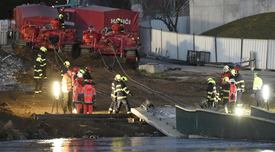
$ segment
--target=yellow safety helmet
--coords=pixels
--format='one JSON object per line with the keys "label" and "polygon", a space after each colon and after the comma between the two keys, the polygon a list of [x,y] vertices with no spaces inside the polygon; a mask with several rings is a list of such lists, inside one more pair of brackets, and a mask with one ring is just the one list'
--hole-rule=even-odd
{"label": "yellow safety helmet", "polygon": [[207,82],[210,83],[216,84],[215,83],[215,82],[212,78],[208,78]]}
{"label": "yellow safety helmet", "polygon": [[86,72],[82,69],[80,69],[79,72],[83,74]]}
{"label": "yellow safety helmet", "polygon": [[237,71],[234,69],[232,69],[231,72],[232,76],[234,74],[237,74]]}
{"label": "yellow safety helmet", "polygon": [[124,82],[128,81],[127,77],[123,76],[122,78],[122,82],[123,80]]}
{"label": "yellow safety helmet", "polygon": [[116,21],[121,21],[121,19],[119,18],[117,18]]}
{"label": "yellow safety helmet", "polygon": [[59,14],[59,17],[63,17],[63,14]]}
{"label": "yellow safety helmet", "polygon": [[224,79],[224,82],[228,82],[229,80],[229,78],[228,77],[224,77],[223,81]]}
{"label": "yellow safety helmet", "polygon": [[120,80],[121,79],[121,75],[119,74],[117,74],[115,78],[116,80]]}
{"label": "yellow safety helmet", "polygon": [[65,66],[69,65],[70,67],[70,62],[69,61],[65,61],[64,64]]}
{"label": "yellow safety helmet", "polygon": [[47,51],[47,47],[46,49],[43,45],[40,49],[41,51],[46,53]]}
{"label": "yellow safety helmet", "polygon": [[36,61],[39,62],[43,61],[42,60],[42,58],[41,57],[37,57]]}

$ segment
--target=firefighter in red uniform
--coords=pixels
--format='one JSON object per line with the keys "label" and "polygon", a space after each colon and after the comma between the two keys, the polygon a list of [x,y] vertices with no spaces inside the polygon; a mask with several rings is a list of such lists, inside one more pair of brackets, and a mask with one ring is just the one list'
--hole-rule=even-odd
{"label": "firefighter in red uniform", "polygon": [[227,83],[224,81],[225,76],[226,78],[227,76],[230,80],[231,77],[231,74],[229,70],[229,66],[227,65],[223,67],[225,68],[223,69],[224,71],[222,74],[222,79],[221,77],[222,81],[222,85],[223,84]]}
{"label": "firefighter in red uniform", "polygon": [[237,96],[237,88],[235,84],[235,80],[233,79],[231,79],[229,80],[230,84],[230,88],[229,97],[228,102],[229,100],[229,106],[231,110],[232,113],[233,111],[235,108],[235,107]]}
{"label": "firefighter in red uniform", "polygon": [[69,113],[72,113],[72,88],[71,79],[72,71],[70,70],[68,70],[67,73],[65,73],[62,80],[62,84],[63,98],[64,103],[63,104],[63,109],[64,113],[67,113],[67,107],[69,111]]}
{"label": "firefighter in red uniform", "polygon": [[226,76],[223,80],[225,83],[226,84],[222,84],[221,89],[221,99],[223,100],[223,104],[225,112],[228,113],[228,103],[230,88],[229,78],[227,77]]}
{"label": "firefighter in red uniform", "polygon": [[84,100],[83,98],[83,94],[82,89],[83,91],[83,86],[84,78],[82,77],[78,77],[77,79],[76,77],[75,83],[73,89],[73,102],[75,103],[76,107],[76,113],[79,114],[80,114],[83,104]]}
{"label": "firefighter in red uniform", "polygon": [[129,102],[128,103],[127,96],[128,94],[133,97],[134,96],[122,80],[121,76],[119,75],[118,74],[116,78],[118,82],[117,83],[115,88],[115,92],[117,96],[117,103],[115,113],[119,113],[122,103],[123,104],[125,105],[127,112],[127,114],[131,114]]}
{"label": "firefighter in red uniform", "polygon": [[73,70],[71,78],[72,82],[72,87],[74,87],[75,81],[76,80],[79,69],[79,67],[74,67]]}
{"label": "firefighter in red uniform", "polygon": [[88,80],[84,86],[82,90],[84,98],[84,102],[83,109],[84,109],[83,114],[87,114],[88,108],[89,110],[89,114],[92,114],[93,110],[93,104],[95,103],[96,99],[96,91],[93,85],[92,86],[92,81],[90,80]]}

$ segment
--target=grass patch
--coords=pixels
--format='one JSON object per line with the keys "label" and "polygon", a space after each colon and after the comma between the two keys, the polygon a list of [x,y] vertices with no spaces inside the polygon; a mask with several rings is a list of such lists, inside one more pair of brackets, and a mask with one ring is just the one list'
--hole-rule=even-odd
{"label": "grass patch", "polygon": [[227,24],[221,26],[205,32],[200,35],[224,37],[236,38],[257,39],[275,39],[275,13],[273,12],[271,13],[265,13],[251,16],[236,20]]}

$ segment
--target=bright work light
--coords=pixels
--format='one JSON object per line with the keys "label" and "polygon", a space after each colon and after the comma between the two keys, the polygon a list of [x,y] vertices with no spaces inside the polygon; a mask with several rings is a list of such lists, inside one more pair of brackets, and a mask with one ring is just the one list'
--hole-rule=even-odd
{"label": "bright work light", "polygon": [[242,115],[243,113],[243,109],[240,107],[236,107],[235,111],[236,115]]}
{"label": "bright work light", "polygon": [[55,97],[57,100],[59,96],[60,87],[59,89],[59,82],[54,82],[54,90],[53,88]]}
{"label": "bright work light", "polygon": [[262,91],[264,100],[267,100],[269,96],[269,89],[268,85],[264,85]]}

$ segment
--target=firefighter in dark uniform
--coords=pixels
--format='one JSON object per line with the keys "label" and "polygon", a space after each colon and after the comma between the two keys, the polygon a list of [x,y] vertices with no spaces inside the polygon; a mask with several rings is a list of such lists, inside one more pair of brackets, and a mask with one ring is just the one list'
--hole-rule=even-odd
{"label": "firefighter in dark uniform", "polygon": [[47,50],[46,48],[42,46],[40,49],[42,51],[40,51],[36,60],[36,62],[34,66],[34,78],[36,81],[35,94],[41,93],[42,91],[41,92],[42,86],[42,81],[47,79],[46,72],[46,54]]}
{"label": "firefighter in dark uniform", "polygon": [[125,105],[127,112],[127,114],[131,114],[129,102],[128,103],[127,96],[128,94],[133,97],[134,96],[122,80],[121,76],[119,75],[116,76],[117,81],[118,81],[116,86],[115,88],[115,92],[117,96],[117,103],[115,113],[119,113],[122,103],[123,104]]}
{"label": "firefighter in dark uniform", "polygon": [[229,100],[228,102],[229,97],[230,87],[229,79],[228,77],[224,77],[223,80],[224,84],[222,84],[221,89],[221,100],[223,100],[223,104],[225,112],[228,113],[228,104]]}
{"label": "firefighter in dark uniform", "polygon": [[216,102],[216,88],[215,81],[211,78],[210,78],[206,81],[208,82],[207,95],[207,102],[206,100],[207,104],[207,107],[214,107],[214,103]]}
{"label": "firefighter in dark uniform", "polygon": [[84,84],[87,84],[87,82],[89,79],[92,83],[93,81],[92,77],[90,73],[92,70],[91,66],[87,66],[85,70],[85,73],[83,75],[84,80]]}
{"label": "firefighter in dark uniform", "polygon": [[231,74],[232,74],[234,81],[235,79],[235,84],[237,88],[237,107],[241,107],[242,106],[242,102],[241,99],[242,95],[245,90],[245,83],[243,78],[240,73],[238,73],[234,68],[232,71],[231,69]]}
{"label": "firefighter in dark uniform", "polygon": [[115,88],[118,82],[116,78],[117,77],[121,77],[118,73],[114,79],[114,80],[112,83],[111,91],[112,89],[111,94],[111,99],[112,99],[108,112],[110,115],[112,112],[115,113],[116,104],[117,100],[117,96],[115,92]]}
{"label": "firefighter in dark uniform", "polygon": [[40,57],[42,61],[41,65],[43,78],[42,80],[47,80],[46,71],[46,59],[47,47],[46,49],[43,45],[40,49],[41,50],[38,54],[38,57]]}
{"label": "firefighter in dark uniform", "polygon": [[63,19],[63,14],[59,14],[58,22],[59,20],[61,24],[61,28],[64,29],[65,29],[64,18]]}
{"label": "firefighter in dark uniform", "polygon": [[117,25],[118,23],[121,27],[121,32],[124,32],[124,24],[122,23],[120,18],[118,18],[116,19]]}
{"label": "firefighter in dark uniform", "polygon": [[34,66],[34,79],[36,80],[35,93],[35,94],[39,94],[41,92],[42,84],[42,69],[40,65],[42,63],[42,59],[39,57],[37,57],[36,62]]}
{"label": "firefighter in dark uniform", "polygon": [[70,71],[69,66],[70,68],[70,62],[68,61],[66,61],[63,63],[64,67],[60,70],[61,74],[61,80],[63,78],[64,74],[66,74],[69,69]]}

